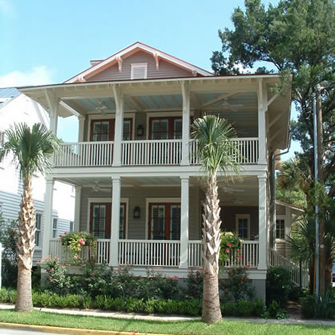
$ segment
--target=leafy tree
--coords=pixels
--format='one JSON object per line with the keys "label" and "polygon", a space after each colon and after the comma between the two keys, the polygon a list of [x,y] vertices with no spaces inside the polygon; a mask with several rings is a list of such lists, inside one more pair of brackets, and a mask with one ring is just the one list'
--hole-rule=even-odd
{"label": "leafy tree", "polygon": [[17,299],[15,307],[17,311],[31,311],[33,307],[32,301],[31,282],[31,274],[33,255],[35,248],[35,216],[34,203],[32,195],[32,178],[34,173],[39,172],[44,173],[46,169],[50,168],[50,157],[59,149],[59,140],[41,124],[34,124],[31,129],[27,124],[21,123],[5,131],[5,140],[0,150],[0,162],[6,155],[12,155],[14,161],[19,169],[23,179],[23,191],[19,216],[18,235],[16,248],[18,267]]}
{"label": "leafy tree", "polygon": [[203,304],[202,321],[209,323],[221,320],[221,315],[219,295],[218,277],[221,233],[220,228],[221,223],[220,216],[220,211],[218,195],[217,174],[220,168],[224,174],[229,168],[238,173],[238,166],[235,161],[234,148],[230,139],[235,136],[235,132],[231,125],[224,119],[210,115],[206,115],[201,118],[196,119],[192,126],[192,136],[198,143],[197,155],[204,171],[207,177],[207,187],[203,218],[203,262],[204,266],[203,277]]}
{"label": "leafy tree", "polygon": [[[276,6],[270,4],[267,10],[260,0],[245,0],[245,12],[240,8],[235,9],[232,18],[234,26],[233,30],[226,29],[218,32],[222,42],[222,51],[214,52],[212,58],[212,67],[217,74],[236,73],[236,65],[241,64],[245,67],[250,69],[259,62],[265,62],[277,69],[282,76],[282,87],[276,87],[278,91],[288,85],[288,74],[293,73],[292,86],[292,98],[299,113],[298,121],[292,123],[293,139],[300,142],[303,152],[295,155],[305,167],[310,177],[311,187],[314,187],[313,106],[313,93],[317,96],[318,125],[319,141],[318,151],[319,181],[325,187],[328,197],[333,198],[335,194],[335,120],[334,116],[335,102],[335,5],[333,0],[280,0]],[[326,286],[330,284],[325,278],[324,269],[320,269],[320,293],[324,292]],[[325,238],[324,221],[320,220],[320,243],[323,244]],[[320,248],[320,265],[325,264],[324,248]],[[324,212],[323,218],[327,209],[320,206],[320,212]],[[321,85],[321,89],[316,89],[317,85]],[[311,207],[310,197],[308,201]]]}

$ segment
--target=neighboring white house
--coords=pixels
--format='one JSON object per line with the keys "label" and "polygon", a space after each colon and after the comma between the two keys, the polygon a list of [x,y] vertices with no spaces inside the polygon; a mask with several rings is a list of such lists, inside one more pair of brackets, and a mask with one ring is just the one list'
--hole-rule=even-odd
{"label": "neighboring white house", "polygon": [[[49,115],[40,105],[14,88],[0,88],[0,138],[2,141],[4,131],[14,124],[24,122],[31,126],[35,123],[41,123],[49,128]],[[23,188],[20,172],[12,163],[11,157],[6,157],[0,164],[0,211],[7,223],[18,219],[18,215],[20,208],[21,196]],[[54,185],[54,196],[52,216],[53,222],[52,234],[56,237],[61,233],[73,229],[75,195],[73,187],[68,184],[57,182]],[[45,206],[44,202],[45,194],[45,177],[36,174],[33,179],[33,195],[36,212],[36,250],[34,254],[34,260],[40,259],[42,254],[43,240],[43,225],[45,217],[44,212]]]}
{"label": "neighboring white house", "polygon": [[[265,297],[265,283],[270,256],[270,231],[275,229],[271,219],[271,169],[273,153],[288,146],[288,138],[291,96],[288,90],[285,95],[275,94],[272,88],[281,83],[279,75],[271,74],[215,76],[210,72],[142,43],[137,42],[105,59],[92,61],[90,67],[63,83],[36,87],[25,87],[19,89],[46,108],[50,116],[50,127],[57,135],[57,117],[78,116],[79,131],[78,142],[62,144],[62,155],[55,157],[53,171],[47,177],[47,203],[50,204],[54,194],[53,186],[56,181],[64,181],[73,184],[76,189],[76,205],[74,229],[91,231],[97,238],[97,263],[108,262],[110,266],[131,265],[135,274],[146,275],[148,267],[159,269],[163,273],[185,277],[191,269],[202,267],[201,216],[205,192],[200,165],[196,156],[197,142],[190,139],[190,125],[194,119],[206,113],[214,113],[223,117],[233,124],[237,132],[237,138],[233,140],[241,155],[236,158],[242,166],[241,178],[231,183],[219,172],[219,194],[222,217],[222,229],[236,232],[244,241],[242,249],[242,259],[232,259],[223,267],[246,266],[259,295]],[[51,243],[44,249],[44,254],[62,255],[61,241],[52,237],[52,210],[46,206],[47,228],[43,237]],[[232,170],[230,176],[237,177]]]}

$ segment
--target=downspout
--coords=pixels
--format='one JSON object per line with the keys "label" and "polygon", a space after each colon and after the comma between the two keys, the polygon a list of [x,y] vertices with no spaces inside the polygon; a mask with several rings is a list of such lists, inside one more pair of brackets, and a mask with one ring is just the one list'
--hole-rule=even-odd
{"label": "downspout", "polygon": [[273,249],[276,250],[276,177],[275,170],[276,170],[275,166],[275,162],[276,158],[280,156],[288,153],[290,149],[291,140],[291,136],[289,136],[288,148],[284,151],[279,153],[280,154],[273,154],[272,157],[272,179],[273,185],[272,189],[273,209],[272,225],[273,229],[272,235],[273,241]]}

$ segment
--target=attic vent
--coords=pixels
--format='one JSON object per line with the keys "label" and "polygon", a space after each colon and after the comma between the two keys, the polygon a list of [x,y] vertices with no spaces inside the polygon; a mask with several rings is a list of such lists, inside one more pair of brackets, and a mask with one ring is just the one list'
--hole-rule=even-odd
{"label": "attic vent", "polygon": [[131,64],[131,79],[146,79],[147,77],[147,64],[145,63],[138,63],[136,64]]}

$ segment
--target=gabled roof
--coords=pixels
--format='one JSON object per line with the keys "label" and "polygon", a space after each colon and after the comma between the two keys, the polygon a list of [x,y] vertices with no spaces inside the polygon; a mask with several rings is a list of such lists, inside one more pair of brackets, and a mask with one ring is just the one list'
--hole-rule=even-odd
{"label": "gabled roof", "polygon": [[15,88],[11,87],[9,88],[0,88],[0,109],[2,108],[14,99],[22,93]]}
{"label": "gabled roof", "polygon": [[105,69],[119,62],[133,54],[139,51],[142,51],[151,54],[155,58],[157,63],[161,59],[166,61],[191,72],[198,74],[202,76],[213,76],[213,73],[207,71],[189,63],[171,55],[166,53],[147,45],[140,42],[137,42],[133,44],[122,50],[103,60],[95,60],[91,61],[91,67],[74,76],[66,81],[64,83],[71,83],[84,81],[89,78],[99,73]]}

